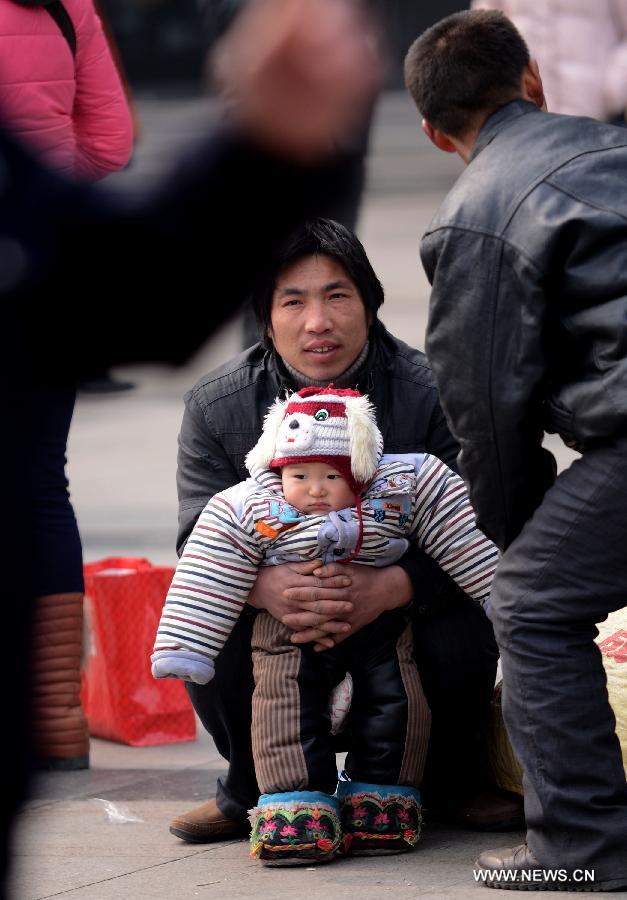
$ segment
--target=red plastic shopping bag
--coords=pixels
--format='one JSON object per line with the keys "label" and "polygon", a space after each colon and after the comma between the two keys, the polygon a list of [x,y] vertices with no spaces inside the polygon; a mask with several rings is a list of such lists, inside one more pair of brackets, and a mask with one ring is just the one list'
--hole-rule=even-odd
{"label": "red plastic shopping bag", "polygon": [[84,565],[85,593],[91,629],[91,646],[82,684],[82,699],[92,735],[137,746],[144,746],[193,740],[196,733],[194,712],[182,682],[170,679],[154,680],[151,674],[150,657],[163,604],[175,570],[168,566],[154,566],[146,559],[115,557]]}

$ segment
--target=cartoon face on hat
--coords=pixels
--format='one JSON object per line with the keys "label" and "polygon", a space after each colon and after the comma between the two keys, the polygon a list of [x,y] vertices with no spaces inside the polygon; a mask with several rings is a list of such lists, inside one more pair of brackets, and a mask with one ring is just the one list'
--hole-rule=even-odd
{"label": "cartoon face on hat", "polygon": [[248,468],[279,468],[288,464],[319,461],[326,462],[344,475],[355,490],[360,490],[373,476],[381,456],[383,443],[381,434],[377,426],[374,409],[368,398],[355,391],[329,388],[306,388],[291,395],[284,401],[277,400],[266,417],[261,438],[248,455],[246,461]]}
{"label": "cartoon face on hat", "polygon": [[[298,411],[285,416],[279,428],[276,439],[276,453],[280,455],[284,454],[291,455],[309,452],[315,442],[317,429],[315,419],[311,416]],[[318,414],[322,415],[323,411],[321,409]]]}

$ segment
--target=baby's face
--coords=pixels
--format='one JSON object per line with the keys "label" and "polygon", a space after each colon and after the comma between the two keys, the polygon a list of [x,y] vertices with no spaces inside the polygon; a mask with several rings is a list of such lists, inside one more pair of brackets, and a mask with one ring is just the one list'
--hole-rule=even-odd
{"label": "baby's face", "polygon": [[338,511],[355,505],[355,496],[344,477],[329,465],[321,462],[310,462],[301,464],[291,464],[283,467],[281,471],[283,490],[286,501],[304,514],[323,515],[331,511]]}

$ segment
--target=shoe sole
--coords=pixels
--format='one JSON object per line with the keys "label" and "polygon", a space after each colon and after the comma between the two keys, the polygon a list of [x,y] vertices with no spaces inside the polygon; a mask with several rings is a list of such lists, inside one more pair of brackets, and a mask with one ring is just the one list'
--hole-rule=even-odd
{"label": "shoe sole", "polygon": [[201,835],[178,828],[174,826],[170,826],[169,830],[171,834],[184,841],[190,843],[202,843],[225,842],[231,840],[240,840],[249,837],[249,832],[245,830],[229,834],[221,833],[222,834]]}
{"label": "shoe sole", "polygon": [[302,858],[280,859],[271,859],[269,860],[261,858],[260,861],[264,866],[271,868],[288,867],[324,865],[329,863],[338,858],[338,854],[334,854],[331,858]]}

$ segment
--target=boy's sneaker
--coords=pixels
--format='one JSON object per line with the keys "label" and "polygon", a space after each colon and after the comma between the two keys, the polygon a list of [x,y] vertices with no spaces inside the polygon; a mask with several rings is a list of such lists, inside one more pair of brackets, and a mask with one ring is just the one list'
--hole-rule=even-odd
{"label": "boy's sneaker", "polygon": [[338,802],[335,797],[319,792],[289,792],[261,795],[257,807],[249,811],[251,825],[250,858],[258,859],[267,865],[292,865],[328,862],[334,858],[341,846],[341,834]]}
{"label": "boy's sneaker", "polygon": [[421,824],[421,800],[419,790],[406,786],[369,784],[360,782],[340,781],[336,795],[340,803],[343,842],[342,853],[365,856],[395,854],[413,850],[419,839]]}

